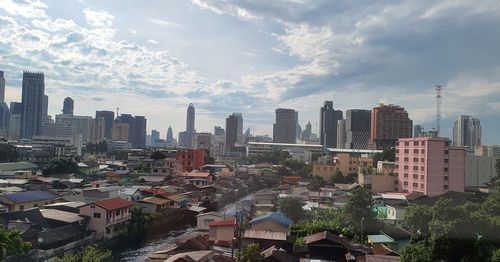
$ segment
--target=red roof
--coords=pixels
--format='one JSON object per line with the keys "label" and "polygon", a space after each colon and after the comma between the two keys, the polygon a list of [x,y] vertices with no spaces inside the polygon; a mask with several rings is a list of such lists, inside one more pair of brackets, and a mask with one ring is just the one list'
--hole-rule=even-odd
{"label": "red roof", "polygon": [[237,222],[236,219],[228,219],[230,220],[214,221],[209,223],[209,227],[212,226],[235,226]]}
{"label": "red roof", "polygon": [[94,204],[103,208],[109,211],[119,209],[128,207],[133,206],[133,202],[117,197],[117,198],[108,199],[104,200],[99,200],[101,201],[94,202]]}
{"label": "red roof", "polygon": [[112,171],[107,172],[105,173],[106,175],[106,177],[120,177],[120,175]]}

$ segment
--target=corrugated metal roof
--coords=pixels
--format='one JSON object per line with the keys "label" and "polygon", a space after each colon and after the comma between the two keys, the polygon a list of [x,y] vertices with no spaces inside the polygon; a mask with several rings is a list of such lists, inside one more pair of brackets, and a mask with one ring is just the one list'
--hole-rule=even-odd
{"label": "corrugated metal roof", "polygon": [[114,198],[110,199],[102,200],[95,202],[93,203],[107,210],[114,210],[122,208],[129,207],[133,205],[133,202],[124,199],[117,197],[119,198]]}
{"label": "corrugated metal roof", "polygon": [[44,200],[50,200],[54,199],[55,196],[47,192],[43,191],[26,191],[24,192],[20,192],[16,193],[6,194],[3,196],[5,197],[13,202],[18,203],[33,201]]}
{"label": "corrugated metal roof", "polygon": [[236,219],[228,219],[230,220],[214,221],[209,223],[209,226],[235,226],[237,222]]}
{"label": "corrugated metal roof", "polygon": [[277,212],[273,212],[265,215],[260,216],[255,218],[250,221],[250,224],[253,224],[261,222],[267,220],[272,220],[282,225],[287,227],[293,224],[293,221],[282,214]]}
{"label": "corrugated metal roof", "polygon": [[72,223],[80,221],[85,219],[76,214],[69,212],[59,210],[55,209],[41,209],[40,211],[42,214],[44,218],[49,219],[66,222],[67,223]]}
{"label": "corrugated metal roof", "polygon": [[286,240],[287,238],[287,233],[285,232],[262,231],[259,230],[246,230],[244,233],[244,238],[260,239],[273,240]]}

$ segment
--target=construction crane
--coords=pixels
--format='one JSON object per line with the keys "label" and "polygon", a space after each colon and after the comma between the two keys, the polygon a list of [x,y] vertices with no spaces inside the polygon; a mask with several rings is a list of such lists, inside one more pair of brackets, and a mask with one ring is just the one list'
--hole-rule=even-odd
{"label": "construction crane", "polygon": [[437,85],[435,86],[436,98],[436,132],[438,137],[440,134],[440,128],[441,116],[441,112],[442,94],[441,93],[443,89],[443,86],[439,85]]}

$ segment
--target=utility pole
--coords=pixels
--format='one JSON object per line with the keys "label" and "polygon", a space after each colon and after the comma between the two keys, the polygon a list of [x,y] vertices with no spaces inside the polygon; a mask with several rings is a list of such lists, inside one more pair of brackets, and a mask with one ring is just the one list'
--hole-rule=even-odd
{"label": "utility pole", "polygon": [[363,216],[361,219],[361,223],[360,230],[361,228],[360,237],[360,243],[363,244],[363,223],[365,218]]}

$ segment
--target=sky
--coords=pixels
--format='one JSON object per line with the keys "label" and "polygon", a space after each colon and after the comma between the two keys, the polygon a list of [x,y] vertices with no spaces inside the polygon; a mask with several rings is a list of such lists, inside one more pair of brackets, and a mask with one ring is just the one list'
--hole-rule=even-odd
{"label": "sky", "polygon": [[271,134],[275,108],[292,108],[299,111],[299,122],[303,127],[310,120],[316,133],[319,120],[319,110],[324,100],[332,100],[336,109],[371,109],[380,102],[406,107],[415,124],[422,124],[427,130],[435,127],[436,107],[434,88],[435,84],[444,85],[441,128],[443,136],[451,136],[453,121],[461,114],[473,115],[481,120],[484,144],[500,144],[500,2],[496,0],[471,1],[467,0],[373,1],[363,0],[285,0],[279,1],[257,0],[193,0],[189,1],[151,0],[86,0],[74,1],[0,0],[0,70],[5,71],[7,102],[21,100],[22,70],[45,72],[46,93],[49,97],[49,114],[60,114],[64,97],[71,96],[75,101],[75,115],[94,115],[96,110],[110,110],[147,116],[148,130],[157,129],[163,138],[169,125],[177,132],[185,130],[186,109],[191,102],[196,106],[196,131],[213,131],[213,125],[224,126],[226,117],[233,112],[243,112],[244,129],[250,126],[253,134]]}

